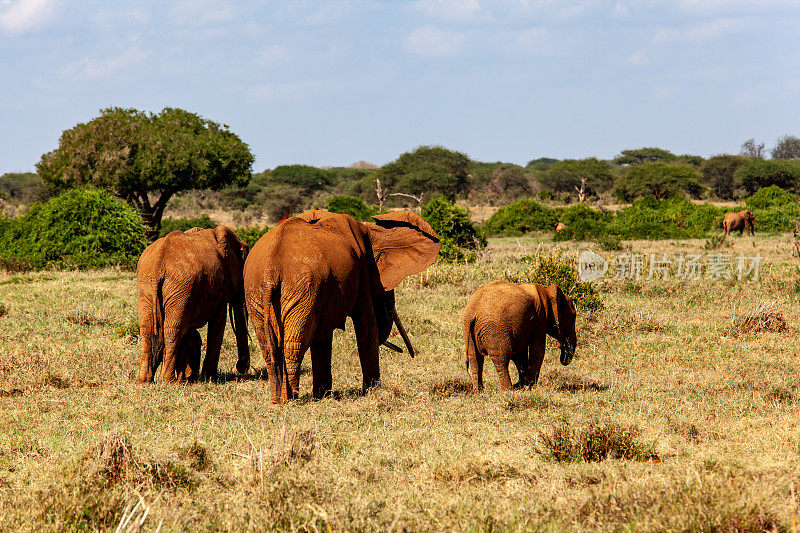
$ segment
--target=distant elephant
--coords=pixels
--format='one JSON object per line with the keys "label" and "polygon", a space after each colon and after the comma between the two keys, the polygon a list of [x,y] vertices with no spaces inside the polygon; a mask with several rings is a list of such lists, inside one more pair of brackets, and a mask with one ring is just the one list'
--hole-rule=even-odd
{"label": "distant elephant", "polygon": [[[197,377],[199,366],[199,336],[194,330],[208,324],[206,354],[201,375],[207,379],[217,374],[219,358],[226,322],[226,311],[229,310],[238,350],[237,371],[246,372],[250,363],[244,300],[243,268],[249,247],[228,227],[221,225],[214,229],[193,228],[185,232],[175,231],[149,245],[142,254],[137,264],[137,296],[140,328],[141,350],[138,383],[153,382],[155,372],[162,360],[161,381],[174,382]],[[198,344],[196,358],[194,354],[193,342]]]}
{"label": "distant elephant", "polygon": [[244,274],[247,309],[267,365],[273,403],[283,403],[298,397],[301,362],[307,349],[311,349],[314,398],[321,398],[332,389],[331,357],[333,329],[344,329],[347,316],[353,320],[361,365],[364,391],[379,381],[379,345],[385,343],[395,323],[412,357],[414,352],[395,309],[394,289],[405,277],[422,271],[435,261],[440,247],[438,236],[429,224],[418,215],[406,210],[373,216],[375,223],[359,222],[347,215],[315,210],[287,219],[262,237],[255,245],[245,264]]}
{"label": "distant elephant", "polygon": [[739,231],[740,236],[745,231],[747,231],[748,235],[754,235],[754,216],[752,212],[748,210],[734,213],[727,213],[723,220],[723,227],[725,231],[725,236],[729,235],[731,231]]}
{"label": "distant elephant", "polygon": [[511,283],[503,281],[495,281],[477,289],[470,299],[462,315],[462,326],[466,347],[466,364],[472,378],[473,390],[483,390],[483,365],[485,355],[490,357],[497,371],[502,389],[510,389],[509,361],[514,361],[520,377],[520,386],[537,384],[545,352],[546,334],[560,342],[562,365],[568,365],[574,356],[577,340],[575,327],[576,311],[572,299],[564,294],[558,286],[552,284],[546,289],[537,283]]}

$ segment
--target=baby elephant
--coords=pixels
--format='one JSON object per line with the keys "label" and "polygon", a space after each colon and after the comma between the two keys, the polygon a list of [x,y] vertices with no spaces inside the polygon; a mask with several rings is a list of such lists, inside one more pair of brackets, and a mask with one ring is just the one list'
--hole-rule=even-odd
{"label": "baby elephant", "polygon": [[462,315],[462,324],[466,347],[467,366],[472,378],[474,391],[483,390],[483,362],[486,355],[490,357],[498,373],[501,389],[511,389],[508,362],[513,360],[520,376],[520,386],[533,385],[537,383],[544,356],[547,334],[559,341],[561,349],[560,361],[567,366],[573,358],[577,340],[575,326],[576,312],[572,299],[564,294],[557,285],[551,285],[546,289],[537,283],[514,283],[496,281],[479,288],[471,297]]}

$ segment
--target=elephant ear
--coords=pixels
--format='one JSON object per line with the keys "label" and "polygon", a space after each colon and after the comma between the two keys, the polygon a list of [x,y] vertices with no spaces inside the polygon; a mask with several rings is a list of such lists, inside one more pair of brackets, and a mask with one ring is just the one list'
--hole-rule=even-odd
{"label": "elephant ear", "polygon": [[435,261],[440,248],[440,242],[438,236],[431,226],[420,216],[409,211],[398,211],[390,213],[372,216],[376,223],[363,223],[367,228],[374,258],[379,272],[381,285],[385,291],[393,290],[405,277],[423,271]]}
{"label": "elephant ear", "polygon": [[224,225],[219,225],[213,230],[214,236],[218,244],[220,253],[222,257],[228,277],[231,282],[233,291],[237,292],[239,286],[242,282],[243,274],[243,266],[249,252],[249,248],[247,244],[239,238],[233,230]]}
{"label": "elephant ear", "polygon": [[547,288],[547,292],[550,296],[553,308],[553,316],[556,324],[556,328],[560,334],[564,334],[562,327],[567,326],[574,323],[576,312],[572,299],[567,297],[558,285],[552,284]]}

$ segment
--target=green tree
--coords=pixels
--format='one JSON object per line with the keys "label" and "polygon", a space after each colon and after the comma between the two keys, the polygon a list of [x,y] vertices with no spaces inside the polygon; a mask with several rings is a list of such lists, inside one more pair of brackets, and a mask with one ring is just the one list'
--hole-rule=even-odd
{"label": "green tree", "polygon": [[331,186],[333,182],[333,176],[326,170],[311,166],[295,164],[291,165],[278,166],[270,172],[267,180],[271,183],[295,187],[302,190],[304,194],[308,195],[320,190],[323,190]]}
{"label": "green tree", "polygon": [[36,168],[46,183],[57,189],[88,185],[109,189],[135,207],[151,230],[150,238],[156,238],[166,203],[176,192],[193,188],[217,189],[229,184],[246,184],[250,177],[253,158],[248,146],[226,127],[179,108],[166,108],[157,114],[115,107],[102,110],[100,116],[63,132],[57,149],[43,155]]}
{"label": "green tree", "polygon": [[387,193],[404,193],[416,195],[424,195],[428,198],[441,195],[452,201],[456,195],[464,193],[467,187],[469,158],[465,154],[439,146],[421,146],[412,151],[401,154],[397,159],[381,167],[370,180],[380,179],[382,187]]}
{"label": "green tree", "polygon": [[372,222],[372,215],[377,214],[377,210],[373,209],[366,205],[362,199],[357,197],[337,195],[333,196],[328,199],[328,211],[335,213],[341,213],[349,215],[355,219],[361,221],[368,221]]}
{"label": "green tree", "polygon": [[423,207],[421,215],[425,220],[429,222],[439,237],[441,244],[439,259],[445,262],[457,262],[474,260],[475,256],[474,251],[486,246],[486,240],[478,234],[477,228],[472,222],[466,209],[454,205],[443,197],[436,197]]}
{"label": "green tree", "polygon": [[546,157],[540,157],[532,160],[527,163],[526,168],[531,170],[544,171],[548,170],[549,168],[559,161],[558,159]]}
{"label": "green tree", "polygon": [[800,138],[789,135],[785,135],[779,139],[776,145],[771,152],[772,158],[775,159],[800,159]]}
{"label": "green tree", "polygon": [[0,176],[0,197],[19,204],[28,205],[45,200],[49,197],[48,191],[39,175],[29,172],[24,173],[6,173]]}
{"label": "green tree", "polygon": [[748,161],[746,157],[723,154],[711,157],[702,164],[701,169],[704,184],[711,188],[715,195],[720,198],[728,200],[734,198],[734,192],[735,188],[734,179],[734,175],[739,166]]}
{"label": "green tree", "polygon": [[617,165],[635,165],[649,162],[662,161],[668,162],[677,160],[677,156],[666,150],[655,147],[642,147],[644,148],[623,150],[613,161]]}
{"label": "green tree", "polygon": [[618,198],[624,201],[630,201],[634,199],[650,195],[659,200],[687,193],[695,197],[699,196],[704,188],[699,183],[700,173],[692,167],[682,164],[672,164],[661,161],[632,165],[627,172],[619,179],[616,185],[615,192]]}
{"label": "green tree", "polygon": [[548,169],[539,179],[542,186],[557,192],[571,193],[580,188],[582,179],[586,179],[586,194],[608,191],[612,186],[615,178],[612,166],[606,161],[602,161],[595,158],[588,158],[579,160],[569,159],[557,162]]}
{"label": "green tree", "polygon": [[739,166],[734,175],[734,183],[737,188],[741,187],[748,194],[752,194],[761,188],[775,185],[787,190],[796,191],[800,186],[800,162],[777,159],[771,160],[750,160]]}

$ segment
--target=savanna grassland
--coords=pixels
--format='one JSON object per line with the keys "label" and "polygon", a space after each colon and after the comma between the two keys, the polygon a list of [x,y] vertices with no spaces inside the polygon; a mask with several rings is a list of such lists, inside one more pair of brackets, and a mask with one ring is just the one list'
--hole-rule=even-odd
{"label": "savanna grassland", "polygon": [[[382,349],[382,385],[364,396],[352,328],[336,334],[334,346],[334,398],[310,400],[310,356],[305,357],[300,400],[283,407],[270,405],[262,353],[251,340],[253,368],[245,378],[235,375],[235,343],[229,329],[224,343],[219,382],[174,386],[136,386],[137,363],[135,274],[127,270],[70,271],[0,274],[0,457],[0,529],[85,529],[166,530],[623,530],[790,531],[800,505],[800,260],[791,256],[790,237],[733,237],[718,252],[763,256],[759,281],[603,280],[595,283],[605,305],[601,312],[578,314],[578,352],[569,367],[559,365],[557,344],[551,341],[537,388],[500,393],[492,364],[485,365],[486,392],[470,393],[458,315],[475,288],[495,278],[524,276],[529,265],[518,258],[557,249],[568,255],[589,247],[609,257],[624,252],[707,253],[702,240],[623,242],[623,251],[603,252],[591,244],[557,243],[535,239],[491,239],[486,253],[472,265],[437,265],[403,282],[397,293],[398,309],[419,353],[415,359]],[[772,319],[748,327],[742,319],[763,308]]]}

